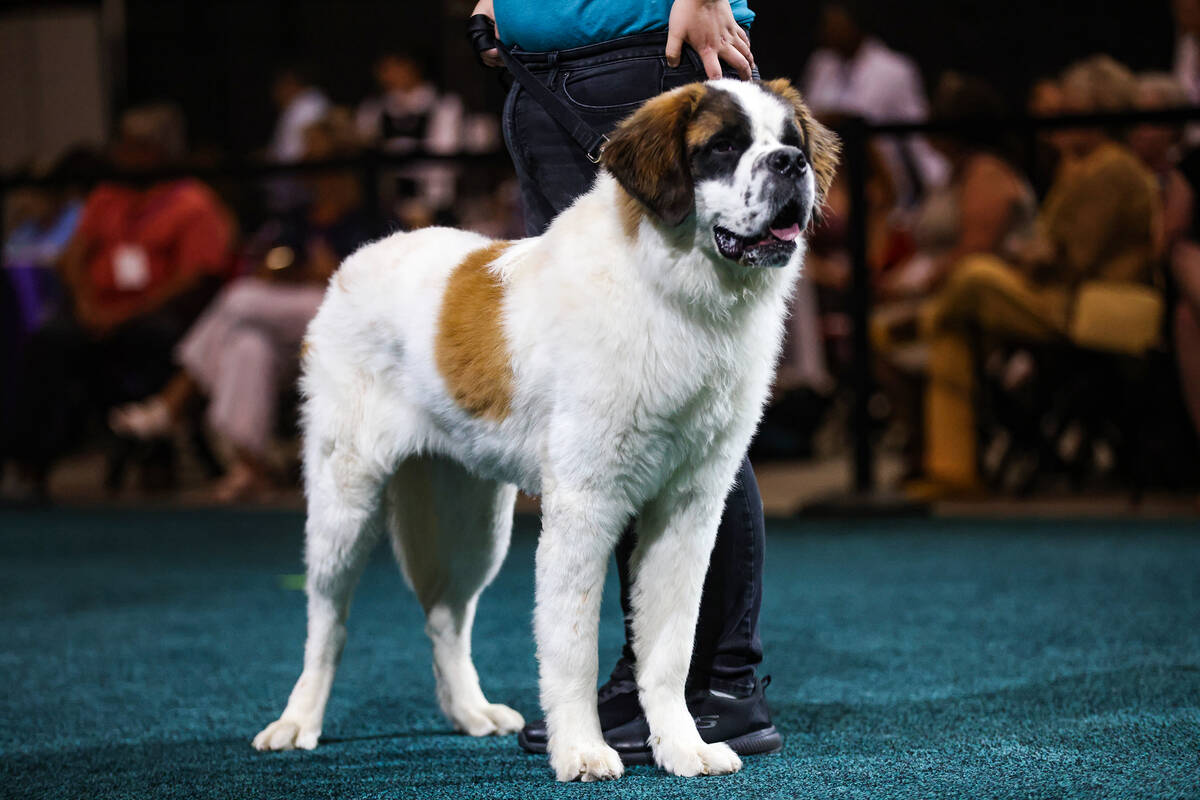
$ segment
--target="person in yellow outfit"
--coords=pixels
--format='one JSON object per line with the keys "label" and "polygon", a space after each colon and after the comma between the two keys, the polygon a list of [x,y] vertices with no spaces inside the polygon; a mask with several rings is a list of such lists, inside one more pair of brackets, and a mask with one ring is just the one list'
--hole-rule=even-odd
{"label": "person in yellow outfit", "polygon": [[[1152,175],[1126,147],[1103,130],[1078,130],[1062,136],[1063,163],[1039,213],[1037,233],[1015,264],[985,253],[965,257],[952,272],[943,289],[921,311],[921,329],[929,344],[929,377],[924,400],[926,489],[971,489],[977,485],[977,447],[973,400],[975,372],[970,337],[975,331],[987,337],[1039,342],[1067,336],[1075,296],[1083,282],[1096,280],[1142,284],[1151,282],[1160,247],[1161,210],[1158,188]],[[1110,58],[1098,56],[1069,67],[1061,78],[1067,112],[1113,111],[1131,108],[1136,87],[1134,75]]]}

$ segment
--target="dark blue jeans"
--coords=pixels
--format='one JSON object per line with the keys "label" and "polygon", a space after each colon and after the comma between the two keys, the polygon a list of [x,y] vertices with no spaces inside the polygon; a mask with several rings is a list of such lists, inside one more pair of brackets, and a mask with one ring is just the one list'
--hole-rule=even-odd
{"label": "dark blue jeans", "polygon": [[[763,653],[758,630],[765,537],[762,504],[749,460],[743,459],[735,486],[728,497],[705,582],[689,680],[690,689],[710,688],[735,693],[751,689]],[[514,53],[530,70],[596,130],[607,133],[648,98],[670,89],[706,78],[698,56],[687,48],[678,68],[668,67],[664,55],[666,34],[642,34],[605,43],[549,53]],[[503,127],[506,144],[514,162],[522,190],[527,234],[539,235],[555,216],[591,187],[597,168],[573,140],[536,101],[515,82],[504,106]],[[626,624],[626,643],[613,678],[632,678],[633,652],[631,646],[629,560],[636,542],[633,525],[619,542],[616,552]]]}

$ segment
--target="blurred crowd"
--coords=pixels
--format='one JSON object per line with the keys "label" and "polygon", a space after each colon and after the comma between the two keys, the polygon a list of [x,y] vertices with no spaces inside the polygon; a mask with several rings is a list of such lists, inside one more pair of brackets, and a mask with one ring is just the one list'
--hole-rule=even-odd
{"label": "blurred crowd", "polygon": [[[497,180],[473,180],[450,161],[426,160],[364,173],[346,167],[273,176],[246,197],[245,182],[226,192],[224,183],[154,175],[185,171],[199,159],[187,151],[186,122],[176,106],[158,104],[126,110],[105,153],[76,149],[45,169],[30,169],[45,185],[20,189],[9,198],[9,225],[4,242],[0,354],[4,376],[0,452],[10,492],[44,497],[55,465],[85,444],[98,445],[107,455],[106,486],[117,491],[135,467],[144,488],[175,486],[179,444],[185,442],[213,476],[212,499],[226,503],[266,496],[290,474],[288,449],[278,447],[294,431],[296,378],[300,340],[322,297],[325,284],[343,258],[372,238],[391,231],[437,224],[464,225],[498,237],[521,232],[515,191],[503,168]],[[498,125],[492,116],[466,114],[459,99],[434,87],[413,58],[389,52],[374,63],[378,92],[353,108],[335,106],[300,66],[286,65],[275,75],[270,92],[279,116],[261,158],[280,164],[350,160],[365,151],[446,155],[497,151]],[[88,181],[107,170],[146,177],[127,181]]]}
{"label": "blurred crowd", "polygon": [[[1047,475],[1146,481],[1154,424],[1168,424],[1168,398],[1200,428],[1200,126],[1145,125],[1046,130],[1026,136],[999,123],[1018,110],[1044,116],[1200,105],[1200,0],[1177,0],[1176,72],[1140,74],[1100,54],[1030,85],[1026,109],[1012,108],[982,77],[962,74],[922,75],[914,61],[871,32],[851,2],[824,5],[820,46],[805,66],[801,86],[813,111],[834,128],[846,119],[960,122],[952,134],[874,137],[868,151],[866,241],[873,297],[870,331],[878,390],[871,403],[877,439],[903,461],[903,487],[914,496],[936,497],[991,488],[1026,490]],[[85,177],[110,166],[136,174],[186,163],[186,125],[177,107],[156,104],[126,111],[105,154],[76,150],[31,174],[49,181],[10,196],[3,253],[0,452],[8,487],[43,495],[55,464],[88,442],[106,452],[108,488],[118,489],[134,466],[146,488],[171,487],[179,448],[190,447],[212,475],[211,497],[223,503],[261,498],[294,478],[286,443],[293,435],[300,339],[338,262],[362,243],[387,231],[447,223],[514,238],[522,229],[514,186],[502,178],[480,181],[455,160],[423,160],[370,174],[336,168],[270,178],[251,202],[192,178],[89,184]],[[805,277],[798,288],[775,391],[752,453],[757,460],[831,455],[844,448],[851,364],[849,187],[842,170],[812,237]],[[493,152],[500,146],[494,117],[467,114],[457,97],[437,89],[411,57],[387,53],[374,64],[378,92],[353,108],[338,107],[297,65],[280,69],[271,90],[279,118],[262,156],[276,164],[349,158],[363,152],[455,154]],[[1178,464],[1195,463],[1194,441],[1175,432],[1167,438]]]}
{"label": "blurred crowd", "polygon": [[[877,440],[900,461],[900,485],[913,498],[932,499],[998,489],[1023,493],[1052,480],[1140,487],[1153,483],[1182,487],[1195,480],[1195,438],[1187,425],[1200,430],[1200,353],[1195,311],[1200,310],[1200,268],[1196,128],[1158,125],[1049,129],[1030,135],[999,123],[1022,110],[1037,116],[1178,108],[1200,103],[1200,2],[1177,0],[1176,73],[1137,73],[1103,54],[1087,58],[1030,85],[1026,109],[1013,108],[980,76],[948,72],[927,83],[913,59],[892,49],[857,16],[855,3],[831,2],[823,10],[821,48],[809,59],[802,81],[806,99],[833,126],[849,115],[873,121],[957,122],[938,136],[875,137],[868,145],[866,247],[872,286],[870,333],[878,392],[870,399]],[[777,391],[752,452],[760,458],[802,455],[831,446],[819,436],[824,419],[845,411],[851,364],[849,189],[843,169],[814,236]]]}

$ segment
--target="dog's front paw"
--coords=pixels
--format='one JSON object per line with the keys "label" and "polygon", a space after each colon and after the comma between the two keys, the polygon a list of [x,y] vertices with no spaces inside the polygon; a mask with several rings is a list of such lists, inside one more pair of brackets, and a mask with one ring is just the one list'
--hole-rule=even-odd
{"label": "dog's front paw", "polygon": [[578,780],[584,782],[618,779],[623,775],[623,766],[617,751],[602,742],[595,745],[572,746],[550,746],[550,763],[558,781],[567,782]]}
{"label": "dog's front paw", "polygon": [[505,735],[517,732],[526,724],[521,714],[506,705],[498,704],[486,704],[478,707],[452,709],[450,716],[456,729],[472,736]]}
{"label": "dog's front paw", "polygon": [[672,774],[685,777],[701,775],[722,775],[737,772],[742,766],[740,758],[728,745],[722,742],[710,744],[701,741],[697,743],[663,741],[653,748],[656,761],[660,767]]}
{"label": "dog's front paw", "polygon": [[320,734],[320,726],[284,717],[270,724],[255,736],[252,743],[255,749],[261,751],[272,751],[297,749],[310,750],[316,747]]}

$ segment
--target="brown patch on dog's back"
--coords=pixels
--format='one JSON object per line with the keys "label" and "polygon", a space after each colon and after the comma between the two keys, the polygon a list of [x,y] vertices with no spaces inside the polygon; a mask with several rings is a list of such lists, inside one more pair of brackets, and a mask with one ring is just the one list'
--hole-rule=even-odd
{"label": "brown patch on dog's back", "polygon": [[800,94],[787,79],[782,78],[765,82],[760,85],[792,106],[799,126],[803,134],[816,180],[818,205],[822,204],[834,179],[839,160],[840,144],[837,135],[816,120]]}
{"label": "brown patch on dog's back", "polygon": [[460,407],[474,415],[497,421],[503,420],[510,411],[514,377],[502,320],[503,284],[489,267],[512,243],[500,240],[471,252],[454,269],[444,292],[435,343],[435,361],[452,397]]}

